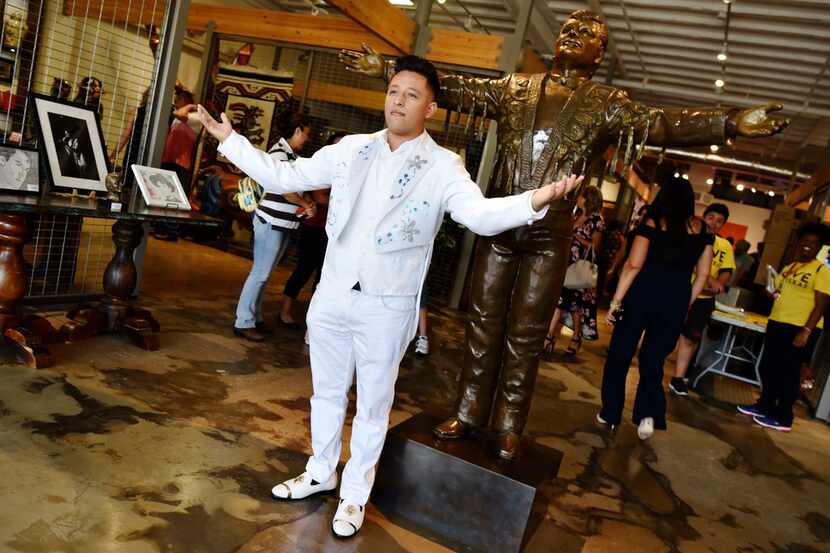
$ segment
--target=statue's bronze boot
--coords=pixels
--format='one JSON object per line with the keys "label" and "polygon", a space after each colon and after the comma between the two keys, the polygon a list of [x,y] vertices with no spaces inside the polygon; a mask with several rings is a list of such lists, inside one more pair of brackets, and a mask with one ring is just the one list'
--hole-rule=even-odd
{"label": "statue's bronze boot", "polygon": [[521,443],[521,438],[520,434],[513,432],[507,432],[507,433],[499,435],[496,440],[496,448],[498,456],[507,460],[512,460],[519,457],[521,450],[520,441]]}
{"label": "statue's bronze boot", "polygon": [[456,439],[468,436],[472,429],[472,425],[468,424],[453,416],[435,427],[433,430],[433,434],[440,439]]}

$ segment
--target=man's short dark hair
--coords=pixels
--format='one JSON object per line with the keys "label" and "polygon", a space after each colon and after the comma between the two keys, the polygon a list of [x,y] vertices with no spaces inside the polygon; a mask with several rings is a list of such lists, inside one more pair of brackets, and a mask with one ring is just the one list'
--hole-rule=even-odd
{"label": "man's short dark hair", "polygon": [[310,116],[298,111],[294,111],[283,115],[278,123],[278,131],[281,137],[287,140],[293,136],[296,129],[303,129],[307,127],[311,127],[312,122]]}
{"label": "man's short dark hair", "polygon": [[723,216],[726,222],[729,218],[729,209],[725,204],[721,203],[713,203],[706,208],[704,212],[704,217],[710,213],[714,213],[719,214]]}
{"label": "man's short dark hair", "polygon": [[817,237],[822,244],[826,244],[828,234],[827,227],[819,223],[806,223],[800,227],[797,236],[800,239],[808,235],[813,235]]}
{"label": "man's short dark hair", "polygon": [[437,71],[431,62],[418,56],[412,55],[404,55],[396,59],[395,66],[396,73],[403,71],[410,71],[422,75],[427,81],[428,86],[432,90],[434,100],[437,102],[440,94],[440,82]]}

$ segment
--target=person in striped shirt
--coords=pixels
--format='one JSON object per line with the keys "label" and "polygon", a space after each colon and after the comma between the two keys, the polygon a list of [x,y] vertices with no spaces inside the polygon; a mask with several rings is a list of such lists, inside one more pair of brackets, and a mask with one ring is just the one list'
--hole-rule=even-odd
{"label": "person in striped shirt", "polygon": [[[263,293],[273,268],[280,260],[287,246],[289,234],[300,226],[300,216],[314,216],[315,204],[307,198],[297,193],[289,193],[281,195],[268,192],[264,194],[253,216],[253,264],[242,290],[237,307],[234,335],[250,341],[261,342],[270,330],[264,322],[261,306]],[[310,118],[300,113],[292,113],[277,124],[282,137],[269,149],[269,155],[279,161],[294,161],[307,142],[311,134]]]}

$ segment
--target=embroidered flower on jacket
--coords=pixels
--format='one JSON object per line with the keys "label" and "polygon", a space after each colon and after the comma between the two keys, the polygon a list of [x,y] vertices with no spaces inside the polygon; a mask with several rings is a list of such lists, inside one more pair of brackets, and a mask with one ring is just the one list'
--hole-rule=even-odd
{"label": "embroidered flower on jacket", "polygon": [[407,161],[406,165],[406,169],[400,176],[397,181],[397,185],[400,187],[397,193],[390,195],[390,199],[394,200],[402,197],[404,194],[408,185],[412,182],[417,172],[419,171],[427,164],[428,160],[423,158],[419,155],[416,155]]}

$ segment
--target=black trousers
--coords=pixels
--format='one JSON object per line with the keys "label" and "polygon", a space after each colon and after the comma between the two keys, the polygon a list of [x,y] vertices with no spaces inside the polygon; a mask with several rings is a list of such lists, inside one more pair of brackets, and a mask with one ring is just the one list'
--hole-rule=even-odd
{"label": "black trousers", "polygon": [[298,245],[298,260],[296,268],[287,281],[284,290],[284,295],[296,300],[301,290],[316,271],[315,288],[319,281],[327,244],[326,228],[301,225],[299,230]]}
{"label": "black trousers", "polygon": [[792,342],[803,327],[769,320],[764,342],[764,353],[759,368],[762,385],[762,395],[757,405],[764,413],[789,426],[793,420],[793,407],[799,396],[800,390],[800,368],[815,343],[815,336],[812,336],[806,347],[798,348]]}
{"label": "black trousers", "polygon": [[644,267],[624,301],[624,312],[622,320],[615,325],[603,374],[601,417],[613,426],[620,424],[625,401],[626,381],[629,369],[641,338],[644,337],[638,355],[640,376],[636,394],[632,420],[637,425],[642,418],[653,417],[655,428],[666,429],[666,403],[662,380],[665,359],[674,349],[686,315],[691,292],[688,275],[678,277],[676,273]]}

